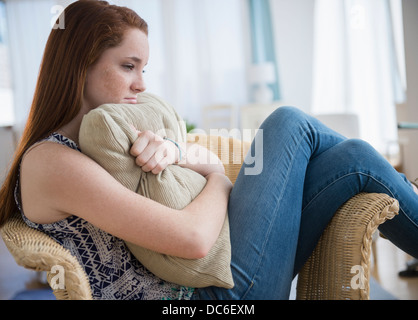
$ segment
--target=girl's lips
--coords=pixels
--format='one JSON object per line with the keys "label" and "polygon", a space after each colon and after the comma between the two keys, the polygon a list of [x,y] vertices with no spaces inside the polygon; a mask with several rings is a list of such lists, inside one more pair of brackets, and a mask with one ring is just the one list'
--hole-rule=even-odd
{"label": "girl's lips", "polygon": [[124,98],[124,101],[125,99],[128,103],[132,103],[136,104],[137,102],[137,98]]}

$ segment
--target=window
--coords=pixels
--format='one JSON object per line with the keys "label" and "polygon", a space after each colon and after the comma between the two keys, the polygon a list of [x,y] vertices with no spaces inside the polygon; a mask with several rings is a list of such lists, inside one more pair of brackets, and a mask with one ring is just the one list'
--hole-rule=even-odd
{"label": "window", "polygon": [[397,127],[396,103],[402,102],[405,98],[405,89],[403,52],[402,15],[402,2],[398,0],[385,1],[353,0],[340,1],[324,0],[315,0],[314,50],[314,71],[312,112],[316,115],[341,113],[358,115],[359,124],[359,137],[367,141],[383,154],[391,153],[388,146],[398,140]]}
{"label": "window", "polygon": [[8,41],[7,30],[7,21],[5,3],[2,1],[0,1],[0,126],[12,126],[14,123],[13,93],[12,87],[11,70]]}

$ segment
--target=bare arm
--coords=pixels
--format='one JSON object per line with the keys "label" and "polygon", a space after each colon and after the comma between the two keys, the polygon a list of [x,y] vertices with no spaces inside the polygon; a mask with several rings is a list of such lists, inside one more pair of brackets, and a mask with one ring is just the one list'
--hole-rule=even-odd
{"label": "bare arm", "polygon": [[221,174],[215,173],[207,175],[207,185],[201,193],[192,203],[182,210],[174,210],[139,195],[125,188],[96,163],[81,153],[55,143],[45,142],[28,153],[22,164],[22,196],[25,214],[33,221],[39,223],[50,223],[71,215],[79,216],[101,229],[119,238],[162,253],[191,259],[205,256],[218,237],[225,218],[230,190],[232,186],[228,178]]}
{"label": "bare arm", "polygon": [[216,172],[221,174],[225,174],[225,169],[221,161],[218,156],[213,153],[209,150],[197,144],[184,143],[180,143],[180,146],[185,153],[183,160],[178,163],[181,166],[192,170],[199,173],[204,176],[207,176],[208,174]]}

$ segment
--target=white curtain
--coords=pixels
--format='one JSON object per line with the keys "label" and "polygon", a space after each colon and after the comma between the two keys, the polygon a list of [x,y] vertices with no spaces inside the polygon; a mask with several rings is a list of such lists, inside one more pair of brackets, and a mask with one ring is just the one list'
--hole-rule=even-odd
{"label": "white curtain", "polygon": [[[120,0],[108,0],[112,3],[132,8],[149,23],[150,59],[145,76],[148,91],[159,95],[175,107],[181,116],[199,127],[202,122],[200,110],[207,105],[224,103],[238,106],[248,102],[248,89],[246,77],[248,34],[242,29],[248,19],[246,15],[246,1],[238,0]],[[16,126],[19,133],[26,121],[32,99],[43,51],[51,28],[51,21],[57,14],[51,11],[55,5],[66,6],[75,0],[8,0],[6,3],[10,35],[11,55],[15,102]]]}
{"label": "white curtain", "polygon": [[397,140],[396,104],[404,99],[404,83],[402,79],[402,47],[403,43],[398,35],[402,21],[395,13],[399,13],[400,0],[316,0],[314,18],[314,56],[312,113],[317,114],[342,113],[356,114],[359,119],[360,137],[369,142],[382,153],[386,153],[389,144]]}
{"label": "white curtain", "polygon": [[6,3],[6,8],[9,38],[10,58],[11,63],[12,81],[13,96],[15,115],[15,131],[20,134],[26,122],[32,100],[43,52],[51,27],[50,21],[53,16],[51,9],[55,2],[51,0],[40,0],[36,1],[26,0],[8,0]]}
{"label": "white curtain", "polygon": [[248,101],[247,92],[245,46],[247,40],[243,31],[243,19],[249,19],[243,15],[245,2],[241,0],[153,0],[127,1],[122,0],[113,2],[121,5],[125,5],[137,11],[149,24],[150,58],[149,65],[146,72],[147,90],[160,95],[173,105],[182,117],[200,127],[202,123],[201,114],[201,109],[206,106],[214,104],[230,104],[238,106]]}
{"label": "white curtain", "polygon": [[248,40],[243,28],[246,19],[245,10],[246,2],[241,0],[139,0],[110,0],[111,3],[128,7],[136,11],[140,16],[146,20],[149,26],[150,60],[146,70],[145,78],[148,91],[159,95],[172,104],[183,118],[199,127],[202,126],[201,109],[206,106],[214,104],[229,104],[237,106],[244,104],[248,101],[246,70],[247,61],[245,52]]}

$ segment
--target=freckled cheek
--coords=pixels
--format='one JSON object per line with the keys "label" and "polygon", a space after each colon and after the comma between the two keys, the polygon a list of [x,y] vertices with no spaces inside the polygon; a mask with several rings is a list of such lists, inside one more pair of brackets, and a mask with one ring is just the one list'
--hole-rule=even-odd
{"label": "freckled cheek", "polygon": [[124,78],[114,73],[106,72],[103,78],[103,85],[104,93],[107,97],[115,99],[118,99],[123,98],[127,91],[127,86],[126,82]]}

